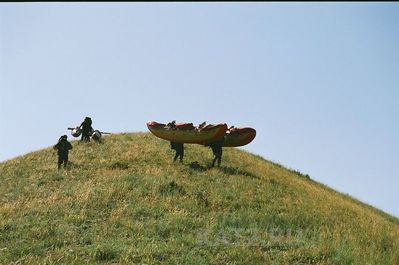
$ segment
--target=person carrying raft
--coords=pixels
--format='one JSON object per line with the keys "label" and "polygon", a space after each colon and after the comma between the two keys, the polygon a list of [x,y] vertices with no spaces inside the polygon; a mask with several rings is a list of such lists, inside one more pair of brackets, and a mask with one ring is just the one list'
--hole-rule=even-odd
{"label": "person carrying raft", "polygon": [[58,170],[60,169],[62,164],[64,164],[64,168],[66,168],[68,161],[68,152],[73,148],[71,144],[67,139],[67,135],[64,135],[59,138],[58,142],[53,148],[57,150],[58,156]]}
{"label": "person carrying raft", "polygon": [[173,160],[174,162],[176,161],[178,157],[180,157],[179,159],[181,163],[183,162],[184,150],[184,144],[182,143],[170,142],[171,149],[176,151],[176,152],[175,156]]}
{"label": "person carrying raft", "polygon": [[216,160],[218,164],[218,167],[220,167],[222,155],[222,147],[224,139],[222,138],[223,139],[214,142],[209,145],[212,150],[212,151],[214,155],[215,156],[213,160],[211,168],[212,167],[214,167]]}
{"label": "person carrying raft", "polygon": [[202,123],[198,125],[197,130],[200,131],[204,128],[206,127],[206,122],[205,121],[203,122]]}
{"label": "person carrying raft", "polygon": [[85,117],[84,121],[82,123],[79,127],[81,130],[82,128],[82,134],[81,141],[85,141],[89,142],[90,141],[90,137],[93,131],[92,125],[92,121],[90,117]]}
{"label": "person carrying raft", "polygon": [[177,128],[176,124],[176,120],[174,120],[170,122],[164,127],[167,129],[172,130],[176,130]]}

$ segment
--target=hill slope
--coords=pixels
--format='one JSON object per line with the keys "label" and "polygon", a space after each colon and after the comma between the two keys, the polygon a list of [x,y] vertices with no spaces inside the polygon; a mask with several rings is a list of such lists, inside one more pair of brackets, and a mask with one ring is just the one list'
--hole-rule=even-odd
{"label": "hill slope", "polygon": [[71,169],[56,171],[56,153],[50,148],[31,153],[0,164],[0,264],[102,264],[106,263],[135,264],[399,264],[399,223],[397,219],[315,182],[297,172],[288,170],[279,165],[267,161],[260,157],[232,148],[225,149],[221,168],[208,169],[212,156],[210,148],[187,144],[184,164],[172,163],[173,152],[169,148],[169,143],[146,133],[134,133],[106,136],[103,144],[72,142],[74,148],[70,153]]}

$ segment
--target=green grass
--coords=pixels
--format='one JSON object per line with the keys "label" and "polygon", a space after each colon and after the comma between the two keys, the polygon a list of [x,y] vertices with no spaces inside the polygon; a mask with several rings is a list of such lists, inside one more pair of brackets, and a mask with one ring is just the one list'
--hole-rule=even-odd
{"label": "green grass", "polygon": [[399,264],[399,223],[398,219],[316,182],[308,176],[240,150],[232,148],[225,148],[221,168],[209,168],[212,158],[211,149],[195,145],[187,145],[183,164],[171,162],[174,155],[168,143],[144,132],[106,136],[103,144],[72,142],[74,148],[70,153],[71,166],[68,170],[56,171],[56,153],[50,148],[31,153],[0,164],[0,264]]}

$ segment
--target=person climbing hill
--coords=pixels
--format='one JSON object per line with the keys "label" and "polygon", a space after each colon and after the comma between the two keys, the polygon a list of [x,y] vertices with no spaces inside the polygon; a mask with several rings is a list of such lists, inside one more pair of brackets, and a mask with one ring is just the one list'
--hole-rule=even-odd
{"label": "person climbing hill", "polygon": [[53,148],[57,150],[58,156],[58,171],[63,163],[65,169],[67,166],[68,160],[68,156],[69,150],[71,150],[73,148],[71,144],[67,139],[67,135],[64,135],[59,138],[58,142]]}
{"label": "person climbing hill", "polygon": [[84,122],[83,120],[82,124],[78,127],[83,130],[82,131],[81,141],[85,141],[89,142],[90,141],[90,137],[93,131],[92,125],[92,121],[90,117],[85,117]]}

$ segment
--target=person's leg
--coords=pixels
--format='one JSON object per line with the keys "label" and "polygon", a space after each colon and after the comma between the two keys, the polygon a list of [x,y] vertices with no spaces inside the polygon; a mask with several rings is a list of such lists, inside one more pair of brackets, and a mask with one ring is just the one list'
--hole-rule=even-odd
{"label": "person's leg", "polygon": [[212,145],[211,149],[212,147],[212,152],[214,156],[211,167],[214,167],[215,161],[216,163],[217,156],[216,152],[214,151],[216,151],[214,147]]}
{"label": "person's leg", "polygon": [[59,154],[58,157],[58,170],[62,169],[61,168],[62,162],[62,158]]}
{"label": "person's leg", "polygon": [[177,159],[179,155],[177,148],[175,151],[176,151],[173,161],[175,162]]}
{"label": "person's leg", "polygon": [[68,163],[68,156],[67,154],[64,158],[64,168],[66,168]]}
{"label": "person's leg", "polygon": [[82,141],[88,141],[88,135],[89,135],[87,131],[82,131]]}
{"label": "person's leg", "polygon": [[212,166],[213,168],[217,159],[217,156],[215,156],[212,162],[211,168]]}
{"label": "person's leg", "polygon": [[218,166],[220,167],[222,155],[222,148],[220,148],[218,158]]}

